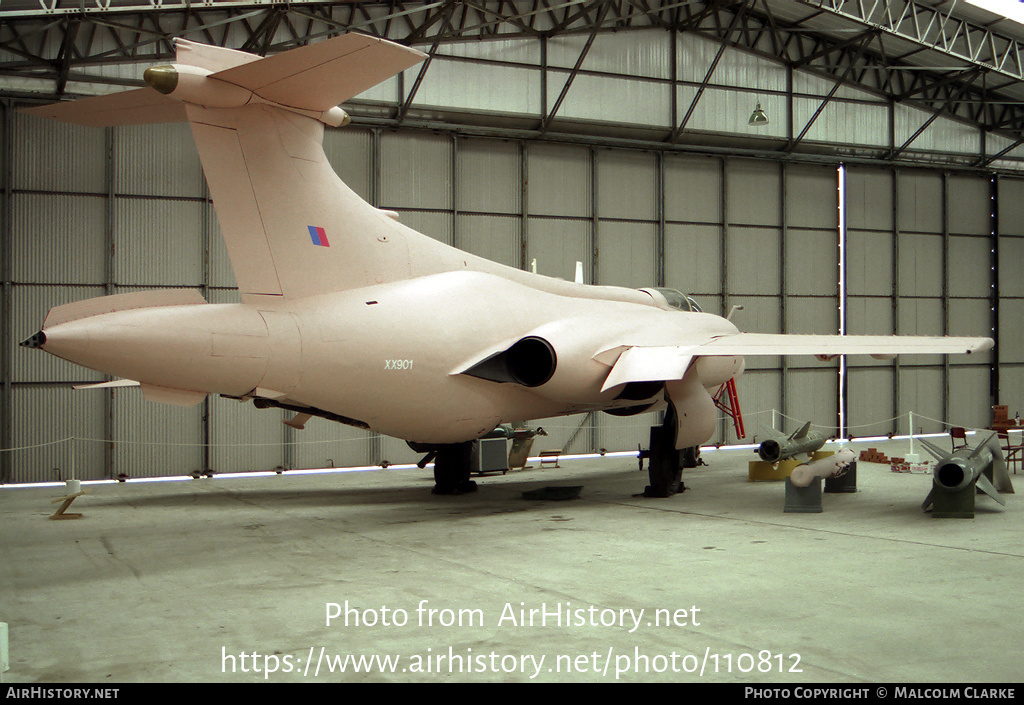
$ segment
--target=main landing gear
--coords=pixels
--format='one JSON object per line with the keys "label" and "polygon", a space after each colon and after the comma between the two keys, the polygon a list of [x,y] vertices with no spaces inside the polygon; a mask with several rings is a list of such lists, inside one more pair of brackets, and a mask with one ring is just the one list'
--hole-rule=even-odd
{"label": "main landing gear", "polygon": [[[644,489],[643,496],[665,498],[683,492],[686,488],[682,481],[682,471],[686,468],[695,468],[700,464],[699,447],[675,448],[677,426],[674,408],[669,404],[663,424],[650,429],[650,450],[640,452],[642,468],[643,459],[647,459],[650,484]],[[473,441],[459,443],[427,447],[410,443],[415,451],[430,451],[418,464],[422,469],[433,460],[435,485],[431,493],[439,495],[461,495],[477,491],[477,482],[470,480]]]}
{"label": "main landing gear", "polygon": [[433,460],[435,484],[432,493],[438,495],[460,495],[477,491],[477,483],[469,479],[471,471],[471,455],[473,447],[473,441],[436,446],[417,464],[422,468]]}
{"label": "main landing gear", "polygon": [[641,451],[640,456],[641,469],[644,457],[648,459],[648,472],[650,484],[646,486],[642,496],[664,498],[683,492],[686,488],[681,479],[683,469],[697,467],[699,463],[699,447],[689,447],[676,450],[675,443],[677,427],[674,408],[669,403],[663,424],[659,426],[652,426],[650,430],[650,447],[648,451]]}

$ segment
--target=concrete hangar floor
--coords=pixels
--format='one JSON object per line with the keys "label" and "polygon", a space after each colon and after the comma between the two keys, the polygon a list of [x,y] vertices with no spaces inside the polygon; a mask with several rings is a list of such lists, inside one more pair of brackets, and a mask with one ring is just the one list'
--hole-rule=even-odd
{"label": "concrete hangar floor", "polygon": [[[646,480],[633,456],[560,461],[560,468],[538,467],[480,478],[480,491],[466,496],[433,496],[429,468],[150,483],[96,484],[71,507],[84,518],[50,522],[59,487],[0,489],[0,621],[9,623],[10,665],[4,683],[233,682],[657,681],[754,683],[887,682],[1019,682],[1024,626],[1018,616],[1024,549],[1020,538],[1024,501],[1010,494],[1005,508],[980,495],[974,519],[936,519],[919,508],[931,485],[930,475],[893,473],[885,464],[859,464],[856,494],[823,494],[822,513],[784,513],[784,484],[747,481],[748,450],[704,452],[708,466],[683,473],[689,491],[664,500],[639,497]],[[578,500],[524,500],[522,491],[556,485],[583,485]],[[870,444],[894,455],[907,452],[907,441]]]}

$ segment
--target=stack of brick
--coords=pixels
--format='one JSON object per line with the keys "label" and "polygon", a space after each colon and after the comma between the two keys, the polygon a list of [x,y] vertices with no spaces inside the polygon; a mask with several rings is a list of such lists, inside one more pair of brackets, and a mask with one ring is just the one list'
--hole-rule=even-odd
{"label": "stack of brick", "polygon": [[869,448],[869,449],[860,453],[859,460],[863,462],[867,462],[883,464],[890,464],[890,459],[875,448]]}
{"label": "stack of brick", "polygon": [[902,457],[894,457],[891,459],[890,466],[892,472],[910,472],[910,464]]}

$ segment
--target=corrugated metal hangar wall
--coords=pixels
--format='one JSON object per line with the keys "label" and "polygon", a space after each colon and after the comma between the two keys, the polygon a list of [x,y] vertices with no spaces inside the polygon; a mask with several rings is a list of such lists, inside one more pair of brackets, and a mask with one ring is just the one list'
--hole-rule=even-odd
{"label": "corrugated metal hangar wall", "polygon": [[[777,409],[782,429],[804,419],[857,436],[907,431],[907,411],[915,412],[915,430],[942,431],[944,421],[983,428],[996,401],[1020,409],[1024,362],[1019,329],[1024,291],[1019,273],[1024,251],[1024,180],[1004,175],[779,160],[469,136],[449,132],[356,127],[327,131],[325,150],[342,178],[370,203],[399,212],[404,223],[442,241],[506,264],[570,279],[581,260],[587,282],[635,287],[663,285],[691,294],[706,311],[722,314],[743,305],[732,320],[747,331],[994,335],[998,349],[982,356],[879,361],[850,358],[847,368],[803,358],[751,360],[739,388],[749,435],[765,433]],[[147,288],[198,287],[211,303],[237,301],[232,275],[188,127],[180,125],[87,130],[17,115],[8,101],[3,109],[5,224],[4,347],[9,357],[3,387],[4,447],[24,449],[5,454],[3,482],[78,478],[169,476],[210,469],[223,472],[407,462],[418,458],[404,443],[315,418],[301,433],[282,425],[283,413],[219,398],[185,409],[146,402],[136,389],[70,391],[72,382],[101,381],[101,376],[15,344],[36,331],[49,307],[80,299]],[[646,92],[643,80],[625,78],[625,71],[661,72],[650,46],[668,42],[664,31],[642,39],[601,35],[588,56],[590,69],[623,72],[624,76],[587,77],[569,93],[568,115],[594,121],[655,120],[665,97]],[[439,70],[417,98],[424,106],[533,113],[533,73],[514,81],[519,68],[467,61],[470,51],[509,54],[512,42],[452,46],[460,81]],[[542,444],[571,451],[632,450],[646,444],[653,413],[621,419],[599,414],[535,421],[551,434]],[[750,110],[753,94],[722,90],[700,101],[706,129],[747,131],[744,121],[725,119]],[[771,90],[769,62],[729,51],[737,84]],[[892,140],[837,112],[821,139]],[[937,120],[929,148],[956,151],[969,130]],[[680,57],[693,72],[706,63],[704,40],[691,39]],[[394,104],[391,81],[366,100]],[[723,421],[715,442],[736,443],[732,428]]]}

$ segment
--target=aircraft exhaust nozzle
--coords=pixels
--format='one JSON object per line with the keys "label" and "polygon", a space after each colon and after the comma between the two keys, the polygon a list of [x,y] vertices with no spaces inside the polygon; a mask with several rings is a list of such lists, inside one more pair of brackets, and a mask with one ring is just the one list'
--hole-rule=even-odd
{"label": "aircraft exhaust nozzle", "polygon": [[548,341],[536,336],[528,336],[521,339],[506,350],[491,357],[464,371],[467,375],[498,382],[512,382],[530,388],[541,386],[550,380],[557,368],[557,357],[554,349]]}
{"label": "aircraft exhaust nozzle", "polygon": [[770,439],[762,443],[759,448],[758,453],[761,460],[772,463],[777,462],[782,458],[782,451],[780,443],[776,440]]}
{"label": "aircraft exhaust nozzle", "polygon": [[797,455],[804,453],[809,455],[820,449],[827,442],[825,437],[822,433],[808,431],[811,425],[808,421],[798,430],[788,437],[771,438],[762,442],[757,451],[762,461],[773,463],[792,458]]}
{"label": "aircraft exhaust nozzle", "polygon": [[936,466],[933,475],[935,483],[950,491],[960,491],[972,483],[985,467],[968,467],[968,463],[962,458],[956,457],[950,457],[943,463]]}
{"label": "aircraft exhaust nozzle", "polygon": [[[1005,506],[1005,501],[999,493],[1013,493],[1012,484],[1006,470],[1006,464],[997,434],[993,434],[975,448],[965,447],[949,453],[922,439],[918,440],[937,461],[933,473],[933,487],[921,507],[926,510],[943,497],[953,497],[964,492],[976,493],[972,486]],[[945,515],[967,516],[959,513]],[[943,512],[949,511],[944,505]]]}
{"label": "aircraft exhaust nozzle", "polygon": [[557,363],[555,351],[549,342],[542,338],[530,336],[519,341],[510,348],[507,360],[509,369],[515,380],[526,387],[535,387],[540,386],[550,380],[555,371]]}

